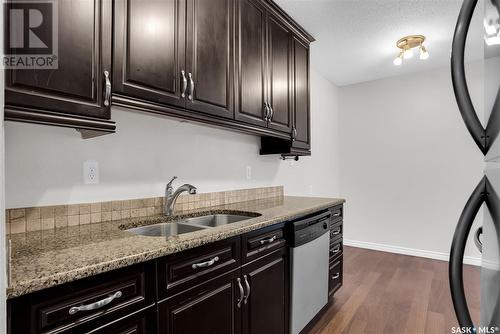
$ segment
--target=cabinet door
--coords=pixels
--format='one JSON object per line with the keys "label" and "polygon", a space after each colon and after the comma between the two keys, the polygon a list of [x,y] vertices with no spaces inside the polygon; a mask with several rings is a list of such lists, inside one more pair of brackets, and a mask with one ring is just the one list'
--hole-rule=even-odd
{"label": "cabinet door", "polygon": [[159,333],[166,334],[182,334],[205,333],[230,334],[237,334],[241,332],[241,312],[237,305],[238,298],[241,298],[239,285],[237,281],[240,271],[235,269],[232,273],[219,277],[169,298],[158,304],[159,329]]}
{"label": "cabinet door", "polygon": [[187,11],[187,30],[186,59],[189,85],[186,108],[191,110],[228,118],[233,118],[233,95],[232,78],[233,74],[232,67],[232,20],[233,0],[188,0]]}
{"label": "cabinet door", "polygon": [[283,334],[288,333],[288,278],[286,249],[282,248],[273,253],[247,265],[242,269],[243,281],[244,283],[248,282],[249,290],[246,290],[247,302],[243,304],[243,334],[259,334],[264,333]]}
{"label": "cabinet door", "polygon": [[258,0],[239,0],[237,11],[237,51],[236,56],[237,62],[237,73],[235,118],[241,121],[265,127],[267,126],[267,120],[265,120],[265,103],[267,98],[266,93],[267,88],[266,73],[266,12]]}
{"label": "cabinet door", "polygon": [[308,46],[295,38],[293,40],[294,62],[294,67],[293,72],[294,76],[293,81],[294,95],[293,93],[294,101],[293,105],[294,107],[294,117],[295,139],[292,144],[294,148],[310,149],[310,118],[309,85],[309,50]]}
{"label": "cabinet door", "polygon": [[187,84],[183,80],[182,73],[185,69],[185,0],[117,0],[115,4],[114,67],[114,81],[113,92],[144,100],[183,108],[186,100],[183,96],[183,88],[187,88]]}
{"label": "cabinet door", "polygon": [[[56,69],[18,69],[6,70],[5,85],[5,105],[31,108],[36,113],[52,112],[61,113],[66,115],[85,116],[107,119],[111,118],[109,104],[105,107],[105,71],[111,72],[111,40],[112,0],[83,1],[73,0],[61,0],[56,2],[58,14],[57,40],[52,43],[57,46],[58,65]],[[38,36],[51,35],[51,24],[44,24],[36,30]],[[6,27],[5,36],[16,33],[9,30],[10,22],[11,15],[6,15]],[[18,9],[19,3],[10,3],[7,8]],[[28,9],[24,8],[24,18]]]}
{"label": "cabinet door", "polygon": [[283,132],[290,133],[292,125],[291,91],[291,34],[288,28],[283,25],[275,16],[270,15],[268,21],[268,70],[269,94],[268,101],[272,108],[272,115],[269,127]]}

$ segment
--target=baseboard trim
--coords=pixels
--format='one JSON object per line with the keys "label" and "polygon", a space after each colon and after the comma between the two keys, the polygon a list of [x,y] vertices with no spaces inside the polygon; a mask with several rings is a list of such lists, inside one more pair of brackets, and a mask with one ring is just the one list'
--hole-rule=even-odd
{"label": "baseboard trim", "polygon": [[[408,255],[427,258],[445,261],[449,261],[449,253],[444,253],[424,250],[408,248],[397,246],[376,243],[361,241],[346,239],[342,240],[344,245],[368,249],[399,254]],[[463,263],[476,266],[481,266],[481,258],[475,257],[466,256]]]}

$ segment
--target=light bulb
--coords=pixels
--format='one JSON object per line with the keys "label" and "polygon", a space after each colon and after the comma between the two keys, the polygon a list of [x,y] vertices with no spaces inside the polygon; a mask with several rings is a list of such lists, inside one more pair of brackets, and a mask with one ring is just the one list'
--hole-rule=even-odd
{"label": "light bulb", "polygon": [[411,49],[406,49],[405,51],[404,49],[403,58],[405,59],[409,59],[413,57],[413,50]]}
{"label": "light bulb", "polygon": [[401,65],[402,63],[402,57],[398,56],[393,60],[393,64],[397,66]]}
{"label": "light bulb", "polygon": [[426,48],[422,45],[420,48],[420,53],[419,57],[421,60],[425,60],[429,58],[429,54]]}

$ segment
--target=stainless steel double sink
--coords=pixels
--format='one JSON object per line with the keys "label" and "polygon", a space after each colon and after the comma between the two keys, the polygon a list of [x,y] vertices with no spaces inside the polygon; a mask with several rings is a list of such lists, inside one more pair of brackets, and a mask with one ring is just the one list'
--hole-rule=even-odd
{"label": "stainless steel double sink", "polygon": [[153,236],[157,237],[162,236],[166,237],[176,235],[183,234],[224,225],[230,224],[259,216],[256,214],[251,215],[223,214],[212,214],[201,216],[181,219],[177,221],[154,224],[137,227],[125,230],[143,236]]}

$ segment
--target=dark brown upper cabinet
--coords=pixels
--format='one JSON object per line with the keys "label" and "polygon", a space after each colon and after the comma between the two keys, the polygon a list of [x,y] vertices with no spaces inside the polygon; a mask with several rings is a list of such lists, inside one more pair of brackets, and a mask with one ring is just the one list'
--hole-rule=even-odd
{"label": "dark brown upper cabinet", "polygon": [[[58,20],[49,22],[58,22],[56,40],[52,41],[53,47],[57,46],[57,55],[58,67],[54,69],[11,69],[5,71],[5,120],[45,124],[84,129],[89,136],[94,131],[114,132],[115,124],[110,120],[111,77],[112,0],[83,1],[71,0],[61,0],[56,3],[58,10]],[[37,35],[51,35],[51,24],[45,24],[37,31]],[[6,15],[5,36],[11,35],[10,15]],[[19,4],[9,3],[9,8],[14,8]]]}
{"label": "dark brown upper cabinet", "polygon": [[292,103],[291,96],[292,92],[291,71],[291,32],[285,21],[273,12],[271,8],[264,6],[264,2],[256,0],[238,0],[238,8],[237,57],[238,63],[236,76],[238,81],[236,88],[238,94],[237,105],[235,112],[236,119],[273,130],[290,135],[292,127]]}
{"label": "dark brown upper cabinet", "polygon": [[286,133],[290,133],[292,127],[291,88],[292,84],[291,77],[291,32],[282,21],[270,14],[268,21],[268,80],[269,84],[268,103],[270,109],[269,122],[269,127]]}
{"label": "dark brown upper cabinet", "polygon": [[146,100],[151,102],[184,108],[186,100],[187,80],[187,73],[185,69],[185,15],[186,5],[185,0],[117,0],[115,5],[114,66],[114,79],[113,92],[135,98]]}
{"label": "dark brown upper cabinet", "polygon": [[188,86],[187,91],[187,101],[186,108],[195,111],[229,118],[233,118],[233,73],[232,40],[233,0],[187,0],[187,25],[186,62]]}
{"label": "dark brown upper cabinet", "polygon": [[115,94],[139,99],[170,107],[178,107],[185,115],[187,110],[223,117],[233,118],[232,47],[232,0],[215,0],[211,1],[199,0],[118,0],[115,6],[114,89]]}
{"label": "dark brown upper cabinet", "polygon": [[[6,70],[6,100],[5,119],[80,128],[84,137],[115,131],[115,124],[110,119],[112,104],[219,126],[266,137],[261,154],[308,153],[310,148],[309,99],[309,44],[314,39],[271,0],[58,0],[58,53],[59,68],[52,70]],[[9,23],[10,15],[6,15],[5,40],[10,36]],[[47,35],[51,30],[39,28],[38,32]]]}
{"label": "dark brown upper cabinet", "polygon": [[294,37],[293,40],[293,97],[293,107],[294,111],[292,135],[292,147],[295,148],[309,150],[310,148],[310,102],[309,91],[310,87],[309,60],[309,48],[308,44]]}
{"label": "dark brown upper cabinet", "polygon": [[237,30],[236,39],[238,47],[236,53],[237,64],[236,83],[236,99],[235,117],[237,120],[263,127],[267,127],[268,108],[267,102],[267,12],[260,0],[237,0]]}
{"label": "dark brown upper cabinet", "polygon": [[291,87],[291,121],[290,137],[285,139],[268,136],[261,138],[261,154],[281,154],[284,156],[296,156],[310,155],[310,139],[311,135],[310,116],[310,78],[309,47],[309,42],[292,34],[291,45],[291,66],[289,83]]}

